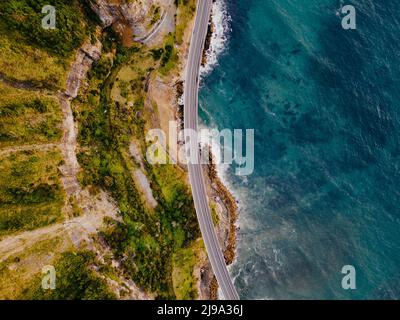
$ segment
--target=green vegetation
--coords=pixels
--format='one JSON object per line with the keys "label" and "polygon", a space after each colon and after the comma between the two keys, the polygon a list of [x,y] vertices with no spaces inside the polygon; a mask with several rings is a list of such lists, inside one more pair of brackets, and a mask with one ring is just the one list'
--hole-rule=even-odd
{"label": "green vegetation", "polygon": [[211,201],[210,206],[211,213],[213,224],[216,226],[218,226],[219,222],[219,216],[216,209],[216,203],[212,202]]}
{"label": "green vegetation", "polygon": [[72,209],[72,217],[78,217],[83,215],[84,213],[83,209],[79,206],[77,200],[75,196],[70,196],[69,201],[69,203]]}
{"label": "green vegetation", "polygon": [[[79,178],[80,182],[94,193],[101,188],[107,190],[117,202],[124,222],[108,219],[101,236],[110,246],[114,255],[122,262],[122,268],[138,285],[162,298],[190,299],[196,296],[193,268],[196,260],[194,242],[200,235],[192,199],[186,183],[186,174],[177,166],[154,166],[144,163],[146,173],[159,206],[152,210],[143,204],[132,173],[136,165],[127,148],[133,136],[137,139],[142,150],[147,149],[143,134],[154,115],[147,103],[145,87],[148,80],[155,75],[170,76],[179,64],[176,44],[182,44],[184,31],[194,12],[194,0],[178,1],[177,32],[169,34],[160,48],[151,50],[143,46],[121,47],[117,35],[109,28],[102,34],[103,56],[88,73],[88,88],[73,101],[74,116],[79,125],[79,149],[78,160],[82,168]],[[86,1],[70,0],[54,0],[50,4],[43,0],[12,0],[0,2],[0,147],[13,147],[18,144],[59,142],[61,113],[57,98],[51,94],[64,88],[68,69],[74,53],[84,40],[94,32],[95,19],[88,9]],[[58,150],[45,151],[18,151],[0,156],[0,236],[26,230],[31,230],[62,221],[65,198],[58,167],[64,162]],[[41,274],[31,271],[36,277],[33,282],[26,278],[29,287],[16,297],[25,299],[114,299],[100,273],[115,277],[115,272],[107,265],[100,265],[92,253],[84,252],[59,254],[71,248],[61,247],[62,240],[54,249],[58,253],[52,258],[26,252],[55,265],[57,273],[57,290],[42,291],[40,284]],[[45,30],[41,28],[42,7],[48,3],[57,8],[57,29]],[[9,266],[29,258],[20,255],[6,264],[0,263],[0,277],[9,277]],[[80,216],[82,212],[74,197],[67,200],[72,207],[71,216]],[[154,8],[151,24],[156,23],[160,17],[160,9]],[[23,277],[13,278],[23,284]],[[7,85],[17,86],[24,89],[11,88]],[[52,251],[43,247],[42,252]],[[39,265],[34,260],[30,265]],[[7,297],[12,296],[9,289]]]}
{"label": "green vegetation", "polygon": [[152,49],[151,52],[152,55],[154,60],[156,61],[160,60],[163,55],[164,51],[163,47],[158,49]]}
{"label": "green vegetation", "polygon": [[150,26],[152,26],[160,20],[161,16],[161,10],[160,6],[158,6],[152,5],[151,10],[150,8],[150,13],[151,17]]}
{"label": "green vegetation", "polygon": [[16,89],[0,83],[0,147],[13,145],[16,143],[25,144],[36,143],[34,144],[54,142],[60,140],[62,135],[61,128],[61,111],[57,99],[52,97],[44,96],[30,92],[26,90]]}
{"label": "green vegetation", "polygon": [[[4,260],[0,261],[0,300],[7,300],[16,299],[20,298],[23,291],[32,286],[32,279],[41,276],[41,268],[45,265],[54,265],[54,261],[60,258],[62,251],[69,250],[72,245],[69,240],[68,235],[65,234],[58,236],[51,234],[50,237],[38,241],[33,244],[25,245],[22,251],[18,252]],[[41,283],[36,282],[40,287]]]}
{"label": "green vegetation", "polygon": [[154,60],[157,61],[161,59],[159,72],[164,76],[169,75],[171,71],[175,70],[177,65],[178,65],[179,59],[177,51],[176,46],[182,45],[184,40],[184,33],[187,29],[188,25],[193,18],[195,13],[196,7],[196,0],[175,0],[175,4],[178,8],[176,18],[176,25],[175,32],[169,34],[166,38],[164,44],[162,48],[157,48],[150,50]]}
{"label": "green vegetation", "polygon": [[183,43],[183,41],[184,33],[188,25],[188,24],[193,17],[196,9],[196,1],[194,0],[175,0],[175,4],[178,8],[177,16],[176,35],[176,41],[179,45]]}
{"label": "green vegetation", "polygon": [[[0,75],[9,80],[23,81],[30,86],[52,90],[57,90],[64,87],[68,66],[74,52],[82,43],[87,36],[93,34],[96,20],[85,1],[71,0],[54,0],[50,2],[46,0],[10,0],[0,2]],[[49,3],[56,8],[56,28],[48,30],[42,29],[42,19],[47,15],[42,13],[42,8]]]}
{"label": "green vegetation", "polygon": [[60,183],[60,174],[57,168],[62,161],[62,155],[57,151],[53,150],[48,152],[32,151],[22,151],[0,158],[0,236],[18,231],[30,230],[52,224],[63,220],[62,208],[64,203],[64,192]]}
{"label": "green vegetation", "polygon": [[3,75],[7,79],[13,81],[18,81],[23,82],[26,86],[41,89],[57,90],[63,87],[66,80],[66,73],[67,66],[63,64],[61,60],[52,56],[45,51],[8,38],[0,33],[0,75]]}
{"label": "green vegetation", "polygon": [[27,44],[46,50],[48,53],[63,57],[69,56],[82,43],[85,36],[89,34],[89,29],[83,21],[91,21],[85,17],[85,12],[77,0],[52,0],[51,3],[56,9],[56,28],[51,30],[46,30],[42,28],[42,19],[47,15],[42,13],[42,8],[50,2],[46,0],[11,0],[0,2],[0,29],[2,34],[9,34],[13,39],[23,41]]}
{"label": "green vegetation", "polygon": [[72,252],[66,252],[62,254],[60,259],[55,263],[56,275],[56,290],[43,290],[41,284],[41,273],[33,282],[28,289],[24,290],[20,298],[32,300],[96,300],[115,299],[116,297],[107,286],[106,281],[97,274],[91,267],[97,263],[94,253],[87,251],[81,251],[76,253]]}
{"label": "green vegetation", "polygon": [[192,300],[197,298],[197,288],[195,280],[193,273],[199,258],[199,252],[203,249],[203,245],[202,241],[197,241],[191,246],[180,250],[176,252],[173,256],[173,272],[172,276],[174,291],[177,299],[182,300]]}
{"label": "green vegetation", "polygon": [[175,47],[175,34],[169,34],[165,41],[165,44],[163,49],[163,53],[161,57],[161,65],[160,72],[161,74],[166,75],[172,70],[176,67],[177,64],[179,59]]}
{"label": "green vegetation", "polygon": [[[147,76],[153,71],[154,61],[152,53],[146,47],[133,47],[129,49],[114,44],[116,51],[112,64],[102,59],[94,66],[90,76],[89,91],[92,96],[80,96],[74,103],[74,111],[79,124],[79,142],[86,150],[77,155],[84,172],[81,178],[82,184],[101,187],[109,191],[118,203],[124,222],[109,221],[102,235],[122,263],[124,270],[130,274],[135,282],[147,290],[155,293],[161,298],[176,298],[172,282],[173,254],[190,245],[193,240],[198,238],[199,234],[195,213],[190,193],[185,183],[184,175],[179,168],[172,166],[152,166],[146,164],[146,174],[150,178],[153,193],[159,204],[152,212],[143,204],[131,173],[135,165],[128,151],[129,144],[133,136],[140,138],[141,148],[146,148],[143,134],[146,120],[151,116],[150,111],[144,108],[145,94],[144,89]],[[109,59],[112,56],[106,53]]]}

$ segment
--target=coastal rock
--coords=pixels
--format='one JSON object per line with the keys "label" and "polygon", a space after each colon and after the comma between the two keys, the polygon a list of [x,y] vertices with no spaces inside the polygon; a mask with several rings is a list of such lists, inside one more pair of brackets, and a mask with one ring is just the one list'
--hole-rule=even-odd
{"label": "coastal rock", "polygon": [[91,43],[86,43],[81,47],[81,51],[82,51],[90,58],[94,61],[96,61],[100,59],[101,55],[101,46],[102,48],[101,42],[97,41],[93,46]]}
{"label": "coastal rock", "polygon": [[98,16],[104,27],[108,27],[114,25],[116,31],[123,35],[128,27],[130,33],[136,36],[142,36],[146,34],[149,25],[152,18],[151,12],[154,7],[162,7],[169,1],[163,0],[142,0],[126,3],[121,3],[121,1],[109,0],[92,0],[90,3],[91,8]]}
{"label": "coastal rock", "polygon": [[104,27],[107,27],[111,25],[115,22],[119,15],[116,11],[118,8],[113,5],[106,0],[97,0],[95,1],[90,1],[90,6],[92,9],[98,16],[102,23]]}
{"label": "coastal rock", "polygon": [[102,46],[100,41],[97,41],[96,44],[86,43],[78,50],[75,60],[71,68],[71,71],[67,79],[66,88],[65,94],[71,98],[76,98],[79,90],[81,81],[85,76],[87,72],[90,68],[93,62],[100,59]]}

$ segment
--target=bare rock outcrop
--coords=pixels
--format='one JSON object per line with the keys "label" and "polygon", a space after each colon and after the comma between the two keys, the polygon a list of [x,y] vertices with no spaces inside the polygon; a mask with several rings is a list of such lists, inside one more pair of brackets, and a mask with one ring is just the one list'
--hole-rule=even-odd
{"label": "bare rock outcrop", "polygon": [[77,97],[82,81],[85,77],[93,62],[100,59],[102,46],[98,40],[94,45],[89,42],[85,43],[77,52],[69,73],[66,84],[66,88],[65,92],[59,95],[59,99],[63,116],[63,129],[64,133],[62,141],[62,150],[65,163],[60,168],[61,173],[63,174],[62,181],[67,194],[68,195],[78,194],[81,189],[80,185],[77,179],[77,175],[80,169],[75,150],[77,143],[77,130],[71,107],[71,100]]}
{"label": "bare rock outcrop", "polygon": [[119,16],[119,9],[113,4],[106,0],[90,0],[89,2],[92,9],[98,16],[102,23],[104,27],[107,27],[111,25],[116,21]]}
{"label": "bare rock outcrop", "polygon": [[171,0],[138,0],[130,2],[121,0],[90,0],[89,2],[92,9],[98,16],[104,27],[108,27],[112,25],[117,32],[123,37],[128,37],[132,40],[135,38],[145,37],[149,30],[153,16],[154,8],[159,8],[164,12],[166,7],[171,5]]}
{"label": "bare rock outcrop", "polygon": [[100,41],[97,41],[96,44],[86,43],[79,49],[76,55],[75,60],[72,66],[69,74],[67,80],[65,93],[68,97],[73,98],[77,97],[81,82],[90,68],[93,62],[100,59],[102,46]]}

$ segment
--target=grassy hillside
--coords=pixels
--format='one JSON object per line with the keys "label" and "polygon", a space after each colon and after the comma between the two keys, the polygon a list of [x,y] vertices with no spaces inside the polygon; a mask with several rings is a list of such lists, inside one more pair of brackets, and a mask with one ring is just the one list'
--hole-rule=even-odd
{"label": "grassy hillside", "polygon": [[64,219],[62,209],[64,202],[64,191],[61,185],[60,178],[60,174],[57,168],[63,160],[60,152],[56,150],[50,151],[23,151],[0,157],[0,237],[17,231],[30,230],[40,227],[46,226]]}
{"label": "grassy hillside", "polygon": [[[127,49],[121,45],[117,35],[110,28],[103,31],[102,40],[104,49],[101,58],[89,72],[87,83],[72,104],[74,117],[78,127],[78,160],[82,170],[78,177],[82,187],[88,187],[94,198],[100,189],[105,190],[116,200],[123,221],[108,219],[101,236],[116,258],[121,261],[121,270],[139,286],[161,298],[177,298],[188,299],[196,297],[195,280],[193,276],[197,248],[194,244],[200,235],[190,191],[186,183],[186,173],[176,165],[152,166],[144,160],[143,169],[158,205],[154,209],[147,206],[137,186],[133,172],[139,165],[129,152],[130,143],[134,137],[143,155],[146,148],[145,133],[154,117],[154,111],[146,105],[147,95],[145,88],[149,77],[176,75],[179,62],[177,47],[183,40],[183,34],[194,12],[194,0],[184,0],[179,3],[177,31],[168,35],[161,47],[151,48],[136,44]],[[85,39],[91,39],[96,22],[85,1],[71,0],[53,0],[51,4],[57,8],[56,30],[44,30],[41,26],[41,8],[49,2],[43,0],[12,0],[0,2],[0,237],[53,224],[64,220],[63,208],[66,196],[60,181],[59,166],[64,163],[59,149],[44,151],[17,151],[21,145],[59,143],[61,138],[61,114],[57,93],[64,90],[66,77],[75,52]],[[33,258],[41,250],[52,256],[46,261],[55,265],[60,280],[55,291],[40,290],[40,271],[29,273],[31,278],[13,277],[15,283],[27,288],[15,296],[26,299],[112,299],[116,296],[110,292],[104,279],[103,268],[96,268],[98,261],[92,253],[61,246],[58,241],[51,250],[49,238],[35,253],[28,251],[0,263],[0,283],[8,283],[7,296],[11,296],[12,282],[3,279],[10,277],[9,268],[20,264],[21,259],[29,260],[31,264],[41,265]]]}
{"label": "grassy hillside", "polygon": [[56,29],[46,30],[42,28],[42,20],[46,15],[41,12],[43,7],[49,4],[47,0],[12,0],[0,2],[0,74],[10,80],[24,81],[33,86],[53,90],[63,88],[70,60],[75,51],[91,33],[94,27],[93,16],[87,6],[85,1],[69,0],[52,0],[51,4],[56,8]]}
{"label": "grassy hillside", "polygon": [[[132,168],[136,165],[129,153],[128,148],[132,137],[138,140],[142,149],[147,149],[144,134],[147,121],[153,117],[151,110],[144,107],[146,78],[155,70],[164,68],[162,59],[154,56],[154,51],[142,46],[135,46],[128,49],[114,44],[116,55],[104,53],[103,59],[96,64],[90,74],[88,94],[79,96],[74,103],[74,110],[79,126],[79,142],[85,148],[77,157],[84,171],[81,180],[84,185],[96,186],[108,190],[117,201],[123,217],[124,223],[110,221],[102,236],[112,248],[116,256],[122,260],[124,269],[131,275],[136,283],[151,292],[155,292],[160,298],[176,298],[172,283],[173,255],[199,237],[199,232],[194,208],[189,189],[185,183],[185,174],[176,166],[151,166],[145,162],[146,174],[149,178],[153,193],[159,204],[152,212],[144,205],[132,174]],[[162,57],[165,52],[160,50]]]}
{"label": "grassy hillside", "polygon": [[33,281],[30,287],[23,291],[19,298],[29,300],[106,300],[115,299],[115,295],[110,291],[105,280],[90,267],[97,262],[94,253],[87,251],[80,251],[76,252],[68,251],[64,253],[55,261],[54,266],[56,270],[56,290],[43,290],[41,284],[41,277],[39,276]]}
{"label": "grassy hillside", "polygon": [[36,243],[27,245],[24,249],[6,258],[2,256],[0,261],[0,299],[5,300],[23,298],[23,292],[30,287],[32,291],[34,286],[36,289],[39,284],[38,279],[41,275],[41,270],[44,265],[50,265],[60,258],[62,250],[70,250],[72,245],[66,236],[55,236],[49,239],[44,238],[37,241]]}
{"label": "grassy hillside", "polygon": [[[40,145],[50,143],[60,144],[62,135],[62,116],[57,96],[59,91],[65,90],[66,78],[77,49],[93,33],[96,21],[93,13],[89,10],[85,1],[69,0],[54,0],[50,3],[56,7],[56,30],[46,30],[42,29],[41,20],[46,15],[41,13],[42,7],[50,2],[42,0],[12,0],[0,2],[0,238],[52,225],[64,221],[65,192],[61,183],[59,167],[65,162],[59,148],[41,149]],[[43,234],[20,251],[11,251],[11,255],[5,260],[0,259],[0,298],[11,299],[19,298],[28,299],[111,299],[115,297],[101,276],[92,270],[93,265],[98,262],[91,252],[76,252],[66,231],[60,226],[55,234]],[[41,286],[41,267],[47,264],[55,265],[57,275],[57,291],[42,291]],[[26,151],[18,151],[20,147],[32,144],[32,148]]]}
{"label": "grassy hillside", "polygon": [[17,144],[30,144],[47,143],[59,141],[62,137],[61,122],[61,112],[58,100],[56,97],[21,89],[17,89],[0,82],[0,148]]}
{"label": "grassy hillside", "polygon": [[15,39],[44,50],[49,53],[61,57],[68,57],[80,45],[89,31],[87,26],[85,12],[81,6],[85,4],[76,0],[52,0],[50,4],[56,8],[56,28],[46,30],[42,28],[42,19],[47,15],[42,13],[42,8],[50,3],[46,0],[9,0],[0,3],[0,27],[1,33]]}
{"label": "grassy hillside", "polygon": [[64,191],[61,185],[58,167],[63,161],[60,151],[31,151],[17,152],[20,146],[59,143],[62,136],[62,116],[57,95],[59,90],[63,90],[70,63],[77,49],[93,30],[94,24],[84,1],[68,0],[55,0],[50,3],[56,8],[56,30],[46,30],[42,28],[42,20],[45,15],[40,11],[49,2],[44,0],[12,0],[0,2],[0,148],[14,149],[15,153],[9,152],[0,157],[0,235],[38,228],[63,220]]}

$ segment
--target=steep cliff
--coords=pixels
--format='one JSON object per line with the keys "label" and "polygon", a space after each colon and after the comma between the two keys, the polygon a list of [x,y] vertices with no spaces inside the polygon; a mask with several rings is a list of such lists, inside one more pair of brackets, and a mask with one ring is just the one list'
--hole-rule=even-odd
{"label": "steep cliff", "polygon": [[113,26],[114,30],[120,34],[126,45],[135,38],[141,38],[146,37],[146,35],[154,24],[160,19],[167,6],[171,5],[171,1],[167,0],[138,0],[134,1],[120,0],[88,0],[93,11],[97,14],[103,25],[105,27]]}

